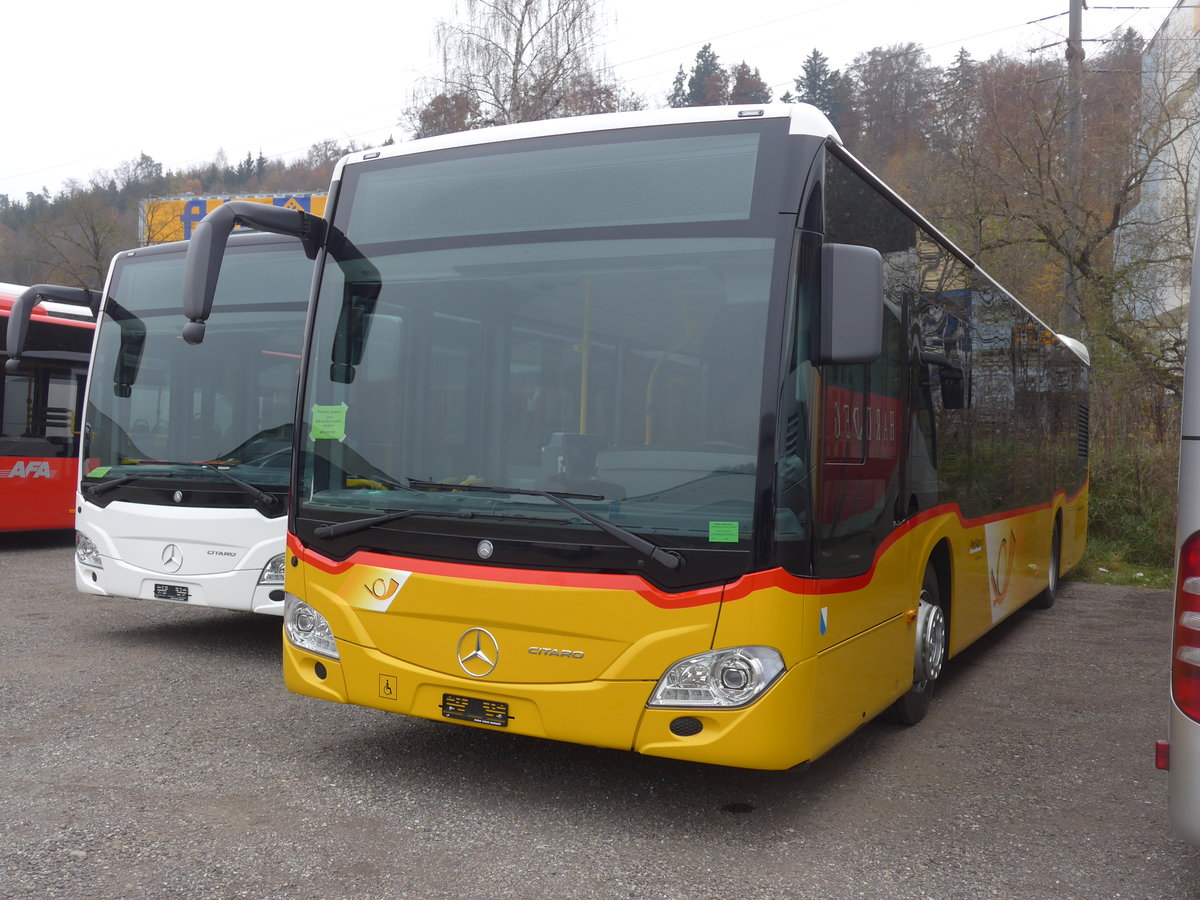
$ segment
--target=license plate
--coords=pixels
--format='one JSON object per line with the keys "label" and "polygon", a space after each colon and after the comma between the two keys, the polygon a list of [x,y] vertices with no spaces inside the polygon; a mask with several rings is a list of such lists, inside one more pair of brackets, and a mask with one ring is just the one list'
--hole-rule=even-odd
{"label": "license plate", "polygon": [[155,583],[154,588],[154,595],[156,599],[179,601],[186,602],[189,598],[189,588],[185,586]]}
{"label": "license plate", "polygon": [[508,707],[507,703],[444,693],[442,707],[443,717],[497,727],[505,727],[509,719]]}

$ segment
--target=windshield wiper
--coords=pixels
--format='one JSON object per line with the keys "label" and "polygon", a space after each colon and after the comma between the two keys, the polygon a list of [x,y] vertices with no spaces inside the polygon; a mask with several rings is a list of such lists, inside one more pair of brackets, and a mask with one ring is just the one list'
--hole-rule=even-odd
{"label": "windshield wiper", "polygon": [[84,489],[90,498],[100,496],[139,477],[149,476],[149,473],[141,473],[138,475],[124,475],[113,480],[92,485],[87,485]]}
{"label": "windshield wiper", "polygon": [[[158,460],[140,462],[139,465],[170,466],[205,469],[214,473],[235,485],[254,498],[266,508],[273,508],[278,502],[277,497],[233,476],[210,463],[160,461]],[[136,472],[123,475],[113,480],[90,486],[86,489],[90,497],[97,497],[133,480],[152,477],[167,478],[177,477],[173,472]]]}
{"label": "windshield wiper", "polygon": [[341,537],[414,515],[456,518],[474,518],[480,515],[474,512],[462,510],[410,509],[397,510],[378,516],[351,520],[339,523],[322,525],[315,528],[313,534],[320,539]]}
{"label": "windshield wiper", "polygon": [[237,486],[250,495],[254,497],[266,508],[272,508],[279,502],[275,496],[252,485],[234,476],[212,464],[195,464],[214,472],[229,482]]}
{"label": "windshield wiper", "polygon": [[480,484],[451,485],[414,479],[409,477],[409,486],[415,488],[435,488],[453,491],[474,491],[490,493],[535,496],[545,498],[575,514],[635,550],[647,556],[667,569],[673,570],[682,566],[684,558],[676,552],[663,549],[646,539],[636,534],[591,514],[566,499],[604,500],[602,495],[565,492],[554,492],[535,489],[502,487]]}

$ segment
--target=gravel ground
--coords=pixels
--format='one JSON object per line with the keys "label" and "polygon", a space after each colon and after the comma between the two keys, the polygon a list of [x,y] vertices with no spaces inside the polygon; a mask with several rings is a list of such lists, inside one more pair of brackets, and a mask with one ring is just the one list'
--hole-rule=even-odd
{"label": "gravel ground", "polygon": [[949,664],[929,718],[911,730],[873,722],[807,769],[773,774],[691,765],[393,716],[289,695],[280,683],[278,620],[159,603],[87,597],[74,592],[69,533],[34,537],[0,536],[0,795],[0,896],[8,898],[500,898],[771,898],[1016,898],[1030,900],[1069,898],[1200,898],[1200,852],[1170,836],[1165,813],[1165,776],[1153,767],[1153,741],[1166,736],[1170,592],[1067,582],[1054,609],[1022,611]]}

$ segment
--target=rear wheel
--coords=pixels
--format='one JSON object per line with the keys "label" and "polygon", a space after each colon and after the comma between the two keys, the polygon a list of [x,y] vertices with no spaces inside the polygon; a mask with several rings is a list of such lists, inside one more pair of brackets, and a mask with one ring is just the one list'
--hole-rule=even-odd
{"label": "rear wheel", "polygon": [[1057,520],[1053,529],[1050,556],[1048,567],[1048,580],[1047,587],[1030,602],[1032,606],[1039,609],[1048,609],[1053,606],[1056,600],[1060,577],[1061,533],[1061,525]]}
{"label": "rear wheel", "polygon": [[929,708],[935,683],[941,672],[946,658],[947,638],[947,627],[945,614],[940,602],[940,592],[937,577],[931,566],[927,568],[923,579],[918,610],[912,687],[885,712],[886,720],[911,726],[924,718]]}

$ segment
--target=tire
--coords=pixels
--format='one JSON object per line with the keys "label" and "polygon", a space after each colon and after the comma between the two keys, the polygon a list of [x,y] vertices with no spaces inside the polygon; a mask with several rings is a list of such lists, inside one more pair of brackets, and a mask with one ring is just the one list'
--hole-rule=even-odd
{"label": "tire", "polygon": [[885,720],[904,725],[914,725],[924,718],[929,709],[935,684],[945,662],[948,636],[937,577],[932,567],[927,565],[921,589],[918,612],[916,643],[914,650],[914,682],[911,688],[883,713]]}
{"label": "tire", "polygon": [[1032,607],[1045,610],[1051,608],[1056,601],[1060,581],[1061,525],[1056,521],[1052,535],[1051,550],[1048,568],[1048,586],[1029,603]]}

